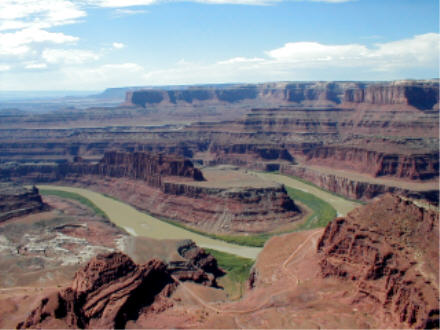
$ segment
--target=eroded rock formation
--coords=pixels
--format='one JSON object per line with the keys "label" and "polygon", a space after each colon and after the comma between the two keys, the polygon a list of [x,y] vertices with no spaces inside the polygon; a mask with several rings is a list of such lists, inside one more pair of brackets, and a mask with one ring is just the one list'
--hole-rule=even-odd
{"label": "eroded rock formation", "polygon": [[76,272],[72,285],[43,299],[37,308],[32,311],[24,321],[18,324],[18,328],[52,327],[65,328],[124,328],[128,320],[136,320],[140,313],[147,313],[151,310],[163,310],[173,305],[167,298],[178,284],[173,277],[181,281],[192,281],[210,286],[217,286],[215,278],[225,273],[217,267],[216,260],[197,246],[191,241],[185,241],[179,247],[179,252],[183,258],[183,262],[175,261],[168,265],[157,259],[153,259],[142,265],[137,265],[125,254],[118,252],[98,255],[92,259],[82,268]]}
{"label": "eroded rock formation", "polygon": [[[375,177],[412,182],[438,181],[439,167],[439,111],[438,80],[418,81],[368,82],[284,82],[250,85],[182,86],[173,89],[129,90],[126,105],[111,110],[96,108],[85,111],[63,111],[38,115],[5,114],[0,124],[0,161],[2,165],[2,176],[6,176],[16,166],[21,175],[30,175],[22,163],[35,162],[43,174],[33,173],[35,180],[51,180],[57,176],[46,163],[69,164],[77,155],[89,161],[99,161],[107,150],[123,150],[127,152],[148,152],[180,155],[204,165],[229,164],[261,170],[277,170],[284,166],[293,164],[326,166],[329,170],[347,170]],[[141,173],[136,169],[113,164],[101,167],[101,171],[120,175],[126,171],[137,178],[147,174],[152,184],[158,184],[150,173]],[[374,195],[382,190],[371,185],[366,189],[357,189]],[[64,166],[65,171],[75,171],[68,166]],[[356,182],[357,187],[364,186],[363,182]],[[76,164],[78,172],[81,166]]]}
{"label": "eroded rock formation", "polygon": [[29,214],[36,212],[40,212],[48,209],[48,205],[44,204],[37,188],[36,187],[28,188],[4,183],[0,185],[0,223],[13,217]]}
{"label": "eroded rock formation", "polygon": [[106,153],[98,163],[89,163],[77,158],[75,162],[49,165],[21,165],[7,169],[0,170],[0,177],[23,182],[62,182],[84,186],[112,195],[152,214],[183,222],[191,226],[213,233],[236,233],[251,232],[256,233],[269,231],[298,220],[301,210],[289,197],[283,186],[277,184],[245,186],[235,183],[230,186],[221,186],[222,181],[227,180],[227,176],[206,185],[200,185],[205,179],[201,171],[193,166],[192,162],[181,157],[168,155],[156,155],[149,153],[132,153],[111,151]]}
{"label": "eroded rock formation", "polygon": [[137,265],[126,255],[119,253],[111,253],[106,255],[99,255],[93,259],[82,269],[77,272],[71,287],[62,290],[42,300],[40,304],[27,318],[24,322],[19,324],[17,328],[42,327],[51,327],[63,324],[73,328],[123,328],[127,320],[136,318],[141,308],[151,305],[159,294],[168,295],[174,283],[163,261],[153,259],[144,265]]}
{"label": "eroded rock formation", "polygon": [[368,205],[356,209],[343,218],[337,218],[328,224],[318,244],[318,251],[321,256],[320,266],[322,276],[338,278],[345,281],[351,281],[356,284],[358,293],[353,302],[369,301],[382,307],[384,315],[399,324],[414,328],[434,328],[439,326],[439,295],[438,291],[439,243],[439,215],[437,211],[418,206],[409,200],[388,194]]}
{"label": "eroded rock formation", "polygon": [[416,81],[398,81],[389,83],[326,82],[302,82],[280,83],[268,83],[253,85],[235,85],[204,87],[178,88],[174,90],[147,89],[127,92],[126,103],[147,108],[160,104],[194,104],[203,103],[207,104],[218,103],[239,103],[256,101],[261,104],[282,105],[292,103],[310,106],[324,106],[354,103],[381,105],[401,105],[408,106],[423,110],[430,110],[437,104],[439,99],[438,86],[435,81],[424,82]]}

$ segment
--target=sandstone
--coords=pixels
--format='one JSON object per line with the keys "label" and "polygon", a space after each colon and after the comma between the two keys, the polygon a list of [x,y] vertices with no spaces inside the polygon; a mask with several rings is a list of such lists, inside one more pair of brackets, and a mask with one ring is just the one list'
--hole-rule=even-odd
{"label": "sandstone", "polygon": [[24,321],[18,324],[17,328],[58,327],[81,328],[124,328],[128,320],[136,321],[140,314],[154,311],[159,312],[172,306],[172,301],[165,302],[167,298],[178,284],[173,277],[183,281],[192,281],[210,286],[216,286],[215,278],[225,273],[217,267],[216,260],[199,248],[191,240],[180,243],[178,251],[183,257],[182,262],[175,261],[169,265],[158,259],[153,259],[142,265],[137,265],[125,254],[118,252],[98,255],[92,259],[82,268],[76,272],[72,285],[43,299],[37,308],[32,311]]}
{"label": "sandstone", "polygon": [[[27,165],[19,166],[9,170],[0,171],[0,177],[35,182],[62,182],[90,187],[125,201],[141,209],[156,215],[179,221],[199,229],[214,233],[256,233],[270,231],[298,220],[302,212],[289,197],[283,186],[276,184],[266,184],[247,174],[243,173],[229,185],[220,185],[229,178],[227,174],[218,179],[206,181],[201,170],[194,167],[193,162],[177,156],[148,153],[130,153],[113,151],[105,153],[104,157],[97,163],[88,163],[78,159],[74,162],[45,166],[43,172],[41,166]],[[257,184],[250,186],[240,183],[241,178],[250,182],[257,180]],[[233,177],[236,171],[231,171]]]}
{"label": "sandstone", "polygon": [[438,264],[439,260],[439,216],[438,212],[423,208],[406,199],[388,194],[368,205],[357,209],[348,214],[346,218],[338,218],[329,223],[318,243],[318,251],[321,255],[320,267],[322,276],[337,278],[341,280],[354,282],[358,289],[358,294],[353,300],[353,304],[366,300],[380,306],[384,314],[398,324],[414,328],[430,328],[439,326]]}
{"label": "sandstone", "polygon": [[6,221],[10,218],[43,211],[48,209],[48,205],[44,204],[37,188],[35,187],[29,188],[8,184],[0,184],[0,222]]}
{"label": "sandstone", "polygon": [[[0,160],[2,164],[0,174],[3,179],[23,177],[35,182],[60,180],[67,174],[99,173],[111,177],[128,177],[145,180],[151,185],[160,186],[159,177],[178,174],[192,180],[203,180],[197,170],[181,163],[172,165],[166,156],[174,154],[203,165],[231,164],[258,170],[276,170],[293,164],[326,166],[331,170],[349,170],[375,177],[414,182],[438,180],[439,168],[439,105],[438,80],[410,80],[385,82],[283,82],[260,84],[239,84],[215,86],[186,86],[173,89],[128,89],[125,105],[110,109],[93,108],[86,111],[68,111],[35,115],[11,114],[2,117],[0,136]],[[381,189],[355,182],[358,198],[370,199]],[[152,154],[159,154],[167,164],[158,165],[161,161]],[[156,165],[150,168],[136,166],[147,163]],[[55,172],[49,162],[58,164]],[[390,187],[383,187],[384,191],[392,191]],[[109,150],[119,150],[106,155]],[[127,164],[139,164],[128,168]]]}

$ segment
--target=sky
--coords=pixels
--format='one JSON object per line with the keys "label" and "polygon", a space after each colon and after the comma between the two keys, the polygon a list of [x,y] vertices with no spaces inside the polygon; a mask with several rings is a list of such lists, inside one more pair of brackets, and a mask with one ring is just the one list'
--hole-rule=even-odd
{"label": "sky", "polygon": [[439,77],[439,0],[433,0],[17,0],[0,0],[0,91],[71,90],[102,90],[109,87],[215,83],[326,80],[378,80],[427,79]]}

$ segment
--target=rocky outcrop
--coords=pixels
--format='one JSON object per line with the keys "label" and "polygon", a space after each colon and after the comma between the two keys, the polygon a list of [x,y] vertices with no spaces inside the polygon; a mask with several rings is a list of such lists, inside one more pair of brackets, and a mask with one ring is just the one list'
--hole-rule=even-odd
{"label": "rocky outcrop", "polygon": [[[142,152],[129,153],[116,151],[112,151],[104,153],[104,156],[97,165],[96,174],[103,176],[120,177],[126,177],[134,179],[138,179],[146,181],[153,185],[159,186],[161,177],[168,176],[174,176],[185,177],[197,181],[204,181],[203,173],[198,169],[194,167],[192,161],[176,156],[172,156]],[[91,174],[94,174],[93,169]]]}
{"label": "rocky outcrop", "polygon": [[153,214],[182,222],[188,225],[214,233],[231,233],[252,232],[257,233],[275,229],[280,226],[288,224],[297,220],[301,211],[289,197],[282,185],[260,186],[240,186],[235,183],[230,186],[218,186],[220,182],[204,185],[196,184],[205,179],[201,171],[193,166],[192,162],[177,156],[156,155],[148,153],[130,153],[113,151],[106,153],[98,163],[87,163],[77,156],[75,162],[49,165],[21,165],[0,171],[1,177],[24,182],[64,182],[68,184],[79,184],[112,195]]}
{"label": "rocky outcrop", "polygon": [[172,290],[173,282],[165,265],[162,261],[153,259],[144,265],[137,265],[126,255],[116,252],[105,255],[99,255],[93,259],[82,269],[77,272],[73,281],[72,286],[43,299],[38,307],[30,313],[24,322],[18,324],[18,328],[50,327],[54,325],[64,324],[68,327],[77,328],[123,328],[128,320],[137,318],[140,310],[152,304],[159,294],[166,295]]}
{"label": "rocky outcrop", "polygon": [[344,102],[363,103],[377,105],[408,105],[420,110],[431,110],[439,101],[439,94],[438,85],[434,84],[435,83],[430,84],[408,81],[402,81],[389,84],[375,84],[368,86],[365,88],[349,89],[344,92]]}
{"label": "rocky outcrop", "polygon": [[424,199],[429,201],[435,205],[438,205],[439,201],[439,190],[437,189],[420,190],[389,185],[364,181],[360,178],[358,179],[350,178],[335,174],[323,173],[314,170],[305,166],[288,165],[280,167],[280,172],[287,175],[291,175],[302,178],[315,184],[322,188],[354,200],[362,200],[367,201],[387,192],[406,196],[417,199]]}
{"label": "rocky outcrop", "polygon": [[430,179],[438,176],[439,170],[439,156],[438,152],[427,153],[423,154],[394,154],[371,150],[362,149],[358,147],[336,146],[314,147],[306,156],[306,162],[309,164],[315,164],[338,168],[344,168],[370,174],[375,177],[384,176],[388,176],[415,180],[417,179],[421,180]]}
{"label": "rocky outcrop", "polygon": [[0,176],[4,179],[10,179],[23,177],[34,182],[49,182],[63,179],[72,175],[86,175],[90,174],[95,175],[113,177],[122,177],[135,179],[144,181],[153,186],[161,187],[162,177],[173,176],[187,178],[194,181],[203,181],[204,179],[202,172],[194,166],[190,160],[174,155],[166,155],[159,153],[137,152],[132,153],[117,151],[107,151],[100,161],[96,163],[85,162],[79,157],[75,157],[74,162],[65,162],[58,164],[29,164],[23,165],[19,164],[3,166],[0,170]]}
{"label": "rocky outcrop", "polygon": [[212,158],[206,165],[231,164],[240,166],[253,167],[256,162],[280,161],[283,162],[294,163],[294,159],[287,149],[276,145],[252,144],[251,143],[245,144],[229,144],[212,143],[208,150]]}
{"label": "rocky outcrop", "polygon": [[211,103],[215,102],[220,103],[235,103],[249,100],[256,99],[258,95],[258,88],[254,85],[242,86],[231,86],[223,88],[214,88],[210,87],[202,88],[195,87],[186,89],[166,90],[151,89],[134,91],[127,92],[126,103],[147,108],[152,105],[155,105],[160,103],[171,104],[180,104],[184,103],[188,104],[199,103]]}
{"label": "rocky outcrop", "polygon": [[[4,130],[0,130],[0,161],[4,167],[11,161],[19,163],[36,163],[43,174],[27,173],[28,167],[20,165],[15,177],[28,176],[40,181],[61,178],[63,173],[84,173],[83,164],[69,165],[74,157],[80,156],[89,161],[98,161],[107,150],[122,150],[129,153],[138,152],[177,154],[204,165],[229,164],[261,170],[275,170],[288,164],[321,165],[332,169],[349,170],[377,177],[387,177],[394,180],[421,181],[436,179],[439,173],[438,80],[420,81],[368,82],[285,82],[251,85],[194,86],[131,91],[127,98],[128,104],[134,95],[145,96],[136,102],[136,107],[125,106],[107,111],[94,108],[86,112],[76,112],[14,117],[1,117]],[[94,169],[96,173],[136,178],[148,176],[149,184],[160,186],[158,175],[124,165],[136,161],[134,157],[119,164],[101,164]],[[88,120],[93,117],[95,127],[89,127],[57,129],[48,126],[70,125],[74,121]],[[53,173],[47,162],[57,162],[64,171]],[[117,120],[117,127],[105,124],[107,120]],[[3,169],[1,178],[7,178],[11,170]],[[164,122],[174,122],[177,124],[160,125]],[[24,127],[31,125],[34,129],[23,129],[20,125]],[[120,123],[129,120],[127,127]]]}
{"label": "rocky outcrop", "polygon": [[22,216],[27,214],[31,214],[36,212],[40,212],[49,208],[48,205],[44,204],[38,190],[35,186],[31,188],[25,188],[25,187],[8,184],[2,183],[4,184],[0,184],[0,223],[13,217]]}
{"label": "rocky outcrop", "polygon": [[225,275],[225,272],[218,266],[217,261],[213,256],[205,252],[205,250],[199,247],[191,240],[185,240],[180,243],[177,249],[179,254],[185,261],[171,261],[169,264],[169,269],[171,273],[181,281],[190,281],[212,287],[218,287],[216,280],[216,278]]}
{"label": "rocky outcrop", "polygon": [[398,324],[414,328],[430,328],[439,326],[439,295],[437,285],[438,281],[439,253],[438,249],[439,239],[439,215],[437,211],[418,206],[409,200],[388,194],[373,202],[351,212],[344,218],[338,218],[329,223],[318,243],[318,251],[321,255],[320,268],[323,277],[333,277],[355,283],[358,291],[357,297],[353,300],[354,304],[365,300],[381,307],[384,314]]}
{"label": "rocky outcrop", "polygon": [[260,233],[275,230],[281,226],[289,225],[300,219],[302,213],[295,202],[291,200],[282,186],[275,184],[269,187],[213,187],[192,185],[191,183],[164,181],[161,189],[147,185],[138,180],[105,178],[97,176],[82,176],[72,178],[67,184],[74,184],[113,196],[153,215],[177,221],[194,228],[215,234],[246,233]]}
{"label": "rocky outcrop", "polygon": [[162,310],[173,305],[166,299],[178,284],[174,278],[180,281],[192,281],[210,286],[217,286],[216,277],[225,274],[218,266],[215,259],[197,246],[191,241],[183,241],[178,248],[178,252],[182,257],[182,261],[172,261],[169,265],[157,259],[152,259],[143,265],[137,265],[126,255],[119,252],[98,255],[92,259],[81,269],[76,272],[72,285],[43,299],[37,308],[32,311],[24,321],[18,324],[18,328],[52,327],[65,328],[124,328],[128,320],[136,320],[140,313],[146,313],[156,310]]}
{"label": "rocky outcrop", "polygon": [[292,104],[308,106],[327,106],[361,104],[367,104],[381,106],[406,106],[421,110],[429,110],[439,103],[438,81],[397,81],[389,83],[327,82],[263,83],[259,84],[214,86],[168,89],[147,89],[127,92],[126,103],[146,108],[157,105],[182,104],[228,104],[252,102],[273,106]]}

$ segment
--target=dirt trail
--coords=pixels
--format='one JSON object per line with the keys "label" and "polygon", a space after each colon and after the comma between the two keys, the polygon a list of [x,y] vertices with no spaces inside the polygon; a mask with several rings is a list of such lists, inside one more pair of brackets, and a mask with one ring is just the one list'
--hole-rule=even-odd
{"label": "dirt trail", "polygon": [[[268,296],[259,306],[248,309],[238,310],[237,309],[231,310],[222,308],[218,308],[213,306],[204,300],[199,296],[195,292],[189,288],[183,283],[173,276],[171,277],[182,286],[185,291],[186,291],[194,298],[203,306],[213,311],[218,313],[233,314],[237,315],[250,313],[255,312],[262,309],[271,301],[273,296],[279,294],[277,293]],[[289,287],[289,290],[294,290],[299,286],[299,281],[297,277],[288,271],[287,266],[293,259],[316,235],[321,234],[321,231],[312,231],[307,237],[289,256],[282,264],[280,267],[281,271],[289,278],[294,281],[295,285],[293,287]],[[240,328],[243,328],[239,320],[235,319]]]}

